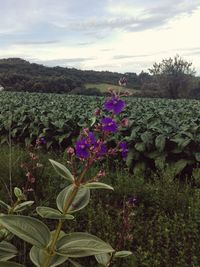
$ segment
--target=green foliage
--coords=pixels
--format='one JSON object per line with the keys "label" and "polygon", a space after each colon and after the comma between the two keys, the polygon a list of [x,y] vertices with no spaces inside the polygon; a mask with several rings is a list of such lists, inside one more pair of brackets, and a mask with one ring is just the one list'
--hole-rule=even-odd
{"label": "green foliage", "polygon": [[192,90],[193,85],[192,83],[194,79],[193,77],[194,77],[195,72],[192,68],[192,63],[184,60],[180,57],[178,55],[173,58],[165,59],[160,63],[155,63],[151,69],[149,70],[152,75],[153,75],[158,86],[161,91],[164,91],[165,95],[166,96],[171,98],[186,97],[189,95],[189,91]]}
{"label": "green foliage", "polygon": [[0,224],[12,233],[27,242],[40,248],[44,248],[49,244],[50,238],[50,232],[46,225],[44,224],[40,221],[34,218],[26,216],[16,215],[5,215],[1,214],[0,217]]}
{"label": "green foliage", "polygon": [[[163,99],[151,100],[152,99],[129,98],[127,101],[127,107],[123,112],[120,118],[129,117],[129,127],[122,130],[120,134],[129,142],[129,148],[128,165],[132,168],[139,162],[145,163],[146,169],[166,169],[167,165],[182,160],[187,161],[187,164],[181,172],[192,176],[192,169],[199,161],[199,156],[200,150],[199,146],[200,138],[199,140],[200,133],[199,120],[200,116],[199,101],[191,100],[179,100],[175,101]],[[8,137],[10,132],[13,143],[24,143],[29,144],[34,142],[38,138],[44,137],[47,143],[43,147],[47,149],[63,149],[72,143],[74,139],[79,133],[81,127],[86,127],[91,124],[91,120],[87,119],[93,117],[92,113],[95,108],[101,106],[104,99],[95,97],[50,95],[40,94],[10,93],[2,92],[0,100],[0,140],[1,144],[8,142]],[[111,141],[117,142],[118,136]],[[6,160],[4,164],[9,164]]]}
{"label": "green foliage", "polygon": [[[112,256],[115,252],[111,245],[110,245],[93,235],[83,232],[75,232],[67,234],[61,230],[63,226],[64,221],[74,219],[74,217],[68,213],[73,213],[82,209],[88,205],[90,198],[90,190],[87,186],[87,179],[83,184],[83,179],[87,169],[83,169],[79,177],[73,177],[70,171],[63,165],[51,159],[51,162],[56,172],[65,179],[67,178],[72,184],[64,188],[57,196],[56,203],[59,210],[50,207],[40,206],[36,208],[37,213],[43,218],[48,219],[58,219],[58,224],[54,231],[50,232],[49,228],[44,223],[37,219],[29,216],[13,215],[18,207],[17,213],[24,208],[33,204],[32,201],[23,201],[26,199],[19,187],[14,187],[14,194],[17,200],[17,201],[10,206],[1,200],[1,206],[6,209],[8,214],[0,214],[0,227],[1,239],[5,240],[8,236],[9,232],[30,244],[34,246],[30,249],[30,258],[33,264],[40,267],[58,266],[66,261],[70,258],[78,258],[99,255],[97,254],[109,253],[110,257],[109,266],[111,262]],[[0,264],[16,256],[17,252],[16,247],[6,241],[0,241]],[[103,183],[96,183],[95,188],[113,189],[113,188]],[[69,261],[76,266],[80,266],[74,260]],[[7,230],[8,234],[3,232],[1,232]],[[130,256],[126,252],[126,256]]]}

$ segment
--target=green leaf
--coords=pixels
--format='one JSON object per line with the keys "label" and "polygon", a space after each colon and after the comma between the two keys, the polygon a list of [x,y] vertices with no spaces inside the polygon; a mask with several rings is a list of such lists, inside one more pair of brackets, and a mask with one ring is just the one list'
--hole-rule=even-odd
{"label": "green leaf", "polygon": [[0,200],[0,206],[6,211],[10,210],[11,208],[12,207],[4,202],[5,201]]}
{"label": "green leaf", "polygon": [[107,253],[105,253],[101,254],[95,255],[95,258],[99,264],[105,266],[106,267],[108,264],[110,260],[111,256],[111,255]]}
{"label": "green leaf", "polygon": [[135,144],[135,149],[140,152],[144,152],[146,148],[145,144],[143,142],[139,142]]}
{"label": "green leaf", "polygon": [[130,168],[132,165],[134,160],[138,160],[140,153],[133,148],[128,152],[128,155],[126,159],[126,165]]}
{"label": "green leaf", "polygon": [[51,160],[49,160],[57,173],[64,178],[71,182],[74,182],[74,177],[71,173],[64,165],[60,163],[50,159]]}
{"label": "green leaf", "polygon": [[119,251],[115,253],[114,256],[116,258],[122,258],[127,257],[133,254],[132,253],[131,251]]}
{"label": "green leaf", "polygon": [[90,189],[106,189],[113,190],[115,189],[111,186],[104,183],[98,182],[89,182],[91,183],[87,183],[83,186]]}
{"label": "green leaf", "polygon": [[83,267],[81,264],[73,260],[69,259],[67,260],[75,267]]}
{"label": "green leaf", "polygon": [[23,194],[20,188],[16,187],[14,189],[14,193],[17,198],[18,198],[22,197]]}
{"label": "green leaf", "polygon": [[35,201],[26,201],[24,202],[19,204],[15,207],[13,211],[16,212],[20,212],[26,209],[26,208],[31,206],[34,202]]}
{"label": "green leaf", "polygon": [[[45,260],[48,255],[46,251],[37,247],[33,246],[30,251],[30,258],[33,263],[38,267],[44,266],[43,265]],[[49,264],[48,265],[49,267],[53,267],[58,266],[65,262],[68,258],[67,256],[57,255],[56,254],[52,256]]]}
{"label": "green leaf", "polygon": [[96,120],[96,116],[94,116],[88,120],[90,120],[90,127],[91,127],[95,124]]}
{"label": "green leaf", "polygon": [[7,261],[0,261],[0,267],[26,267],[24,265],[13,262]]}
{"label": "green leaf", "polygon": [[200,161],[200,153],[195,153],[195,158],[199,163]]}
{"label": "green leaf", "polygon": [[48,228],[45,224],[38,220],[34,218],[28,216],[14,215],[0,215],[0,223],[12,233],[27,242],[38,247],[43,248],[47,246],[49,242],[51,237],[50,232]]}
{"label": "green leaf", "polygon": [[155,140],[155,144],[156,148],[160,151],[158,152],[162,152],[164,149],[166,141],[166,139],[164,135],[158,135]]}
{"label": "green leaf", "polygon": [[187,165],[189,163],[190,163],[192,162],[185,159],[180,159],[180,160],[174,163],[172,163],[169,165],[169,169],[172,171],[174,176],[178,175]]}
{"label": "green leaf", "polygon": [[148,145],[152,143],[152,134],[146,131],[147,132],[142,133],[141,136],[142,141],[147,145]]}
{"label": "green leaf", "polygon": [[74,216],[73,216],[69,214],[64,215],[59,211],[55,209],[49,207],[45,207],[41,206],[36,208],[37,213],[43,218],[54,219],[66,219],[70,220],[74,219]]}
{"label": "green leaf", "polygon": [[0,261],[6,261],[16,256],[18,251],[17,250],[15,246],[5,241],[1,241],[3,242],[0,242]]}
{"label": "green leaf", "polygon": [[56,252],[60,255],[65,255],[69,257],[75,258],[91,256],[93,255],[105,253],[110,253],[114,251],[112,247],[111,246],[95,236],[87,233],[77,232],[73,232],[75,233],[68,234],[59,239],[56,246]]}
{"label": "green leaf", "polygon": [[[68,210],[68,214],[69,213],[75,212],[82,209],[86,206],[88,205],[90,198],[90,190],[87,188],[82,187],[80,188],[79,188],[77,193],[75,197]],[[62,190],[59,194],[56,200],[57,205],[58,209],[62,212],[64,212],[64,208],[67,200],[68,200],[74,189],[75,188],[74,185],[70,185]]]}

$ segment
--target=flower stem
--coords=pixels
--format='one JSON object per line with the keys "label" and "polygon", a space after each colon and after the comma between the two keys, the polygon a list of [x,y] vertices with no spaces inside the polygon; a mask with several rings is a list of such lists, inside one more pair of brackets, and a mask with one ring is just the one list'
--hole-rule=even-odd
{"label": "flower stem", "polygon": [[[54,255],[55,247],[56,243],[58,239],[64,222],[64,220],[59,220],[58,225],[57,225],[55,233],[53,237],[50,245],[47,251],[48,252],[48,256],[46,258],[42,267],[48,267],[52,257]],[[87,163],[82,173],[81,174],[79,179],[77,179],[78,183],[76,183],[75,182],[74,187],[66,203],[65,204],[63,214],[67,214],[68,211],[71,205],[77,194],[81,183],[89,167],[89,166]]]}

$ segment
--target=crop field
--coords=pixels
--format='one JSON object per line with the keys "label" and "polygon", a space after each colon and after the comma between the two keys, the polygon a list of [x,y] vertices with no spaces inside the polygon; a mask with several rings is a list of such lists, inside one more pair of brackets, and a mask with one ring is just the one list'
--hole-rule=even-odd
{"label": "crop field", "polygon": [[[189,170],[190,174],[192,169],[197,166],[200,161],[200,101],[189,100],[144,99],[128,97],[126,101],[127,104],[119,119],[128,117],[130,123],[126,129],[122,128],[120,133],[127,142],[128,140],[129,150],[127,163],[130,168],[138,169],[163,169],[168,168],[172,169],[175,176],[185,170]],[[54,148],[63,149],[70,145],[74,137],[78,136],[79,132],[81,128],[87,126],[94,110],[102,105],[104,98],[100,97],[76,96],[45,94],[9,93],[3,91],[0,95],[0,143],[3,144],[8,142],[9,135],[13,143],[23,143],[28,144],[34,141],[39,137],[44,137],[47,142],[46,149]]]}
{"label": "crop field", "polygon": [[[123,99],[126,105],[120,114],[115,117],[119,128],[114,135],[110,134],[106,140],[107,147],[115,148],[119,141],[125,140],[128,147],[128,154],[126,159],[114,154],[104,157],[87,171],[87,181],[100,174],[101,182],[113,187],[114,191],[103,189],[96,193],[91,192],[91,199],[89,203],[86,197],[81,199],[89,204],[75,216],[75,220],[69,220],[63,227],[64,232],[82,231],[94,234],[110,243],[112,247],[117,248],[120,240],[120,249],[130,250],[133,254],[129,257],[113,261],[113,267],[143,267],[200,266],[200,167],[200,102],[195,100],[178,100],[134,98],[129,96]],[[91,127],[92,133],[92,123],[98,124],[99,117],[94,118],[94,109],[101,108],[105,101],[105,97],[84,96],[57,94],[0,92],[0,213],[5,213],[5,203],[11,203],[12,196],[10,192],[15,188],[14,193],[16,197],[16,186],[25,192],[27,201],[24,203],[35,203],[24,211],[29,216],[38,218],[36,207],[45,208],[58,206],[58,195],[68,188],[69,181],[63,180],[62,172],[56,172],[48,159],[52,159],[62,164],[62,170],[66,170],[64,166],[72,170],[68,146],[73,146],[82,128]],[[32,266],[29,257],[29,248],[24,248],[24,243],[15,236],[12,241],[19,251],[15,260],[28,266]],[[97,266],[94,257],[80,258],[80,264],[74,266]],[[51,217],[45,217],[44,222],[48,224],[49,229],[54,229],[55,222],[47,220]],[[83,161],[77,161],[76,173],[81,172]],[[38,139],[46,141],[40,146],[36,146]],[[0,240],[4,235],[4,229],[0,230]],[[104,110],[102,115],[107,116],[108,112]],[[58,266],[72,266],[62,264]],[[6,207],[6,212],[11,212]],[[94,136],[98,134],[94,131]]]}

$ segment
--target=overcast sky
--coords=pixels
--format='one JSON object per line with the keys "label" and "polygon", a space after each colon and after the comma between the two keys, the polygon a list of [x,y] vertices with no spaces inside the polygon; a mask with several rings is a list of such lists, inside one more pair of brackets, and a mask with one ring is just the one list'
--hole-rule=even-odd
{"label": "overcast sky", "polygon": [[199,75],[200,73],[200,36],[199,32],[200,18],[200,0],[84,0],[0,0],[0,58],[19,57],[35,62],[50,66],[61,66],[74,67],[82,69],[107,70],[121,72],[137,72],[146,71],[151,67],[154,62],[158,62],[165,58],[172,57],[178,54],[188,61],[192,61]]}

